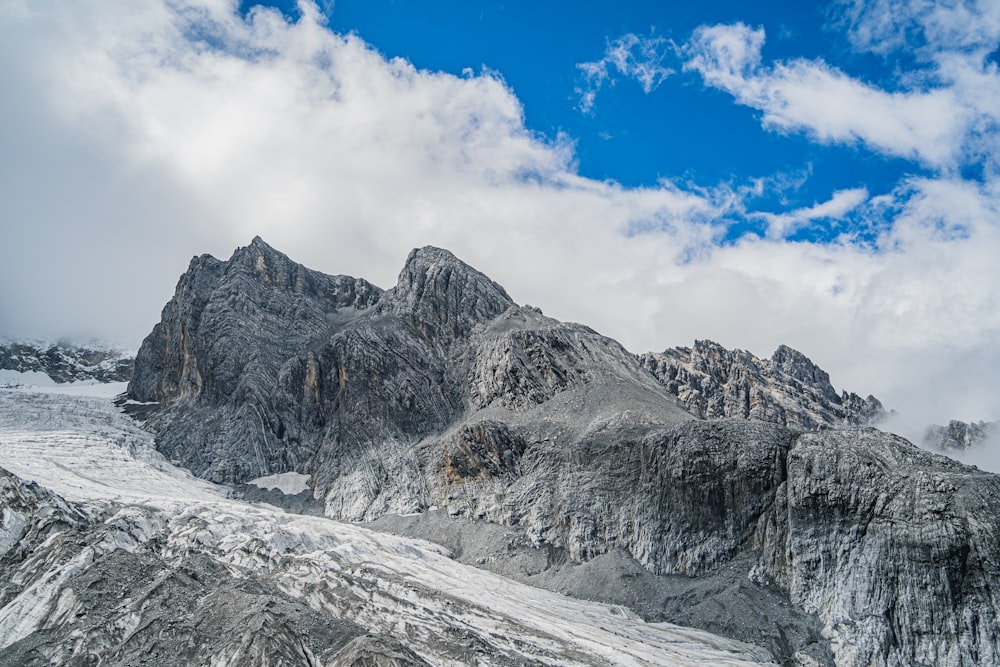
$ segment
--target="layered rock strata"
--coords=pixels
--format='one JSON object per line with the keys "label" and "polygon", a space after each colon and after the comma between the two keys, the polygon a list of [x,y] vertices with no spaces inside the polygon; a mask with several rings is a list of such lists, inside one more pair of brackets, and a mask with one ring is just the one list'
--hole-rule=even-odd
{"label": "layered rock strata", "polygon": [[779,346],[770,359],[763,359],[743,350],[729,350],[709,340],[698,340],[692,348],[683,347],[671,348],[659,353],[646,353],[641,356],[642,365],[656,376],[693,414],[705,420],[731,417],[773,422],[799,430],[814,430],[821,427],[851,425],[857,426],[876,425],[887,415],[881,402],[871,395],[866,398],[844,391],[838,394],[830,382],[829,375],[801,353],[785,345]]}

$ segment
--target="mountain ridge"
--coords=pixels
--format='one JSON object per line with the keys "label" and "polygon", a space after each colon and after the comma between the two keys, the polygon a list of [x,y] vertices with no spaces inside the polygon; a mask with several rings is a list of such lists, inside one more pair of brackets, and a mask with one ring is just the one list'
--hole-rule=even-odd
{"label": "mountain ridge", "polygon": [[870,394],[866,399],[845,390],[839,395],[830,382],[829,375],[800,352],[781,344],[769,359],[762,359],[744,350],[729,350],[710,340],[697,340],[692,348],[682,347],[670,348],[660,353],[646,353],[640,356],[643,366],[656,376],[693,414],[704,419],[732,417],[768,421],[805,430],[841,425],[865,426],[878,424],[888,416],[881,402]]}
{"label": "mountain ridge", "polygon": [[[883,410],[877,400],[833,391],[828,375],[792,348],[782,347],[768,361],[702,341],[687,352],[636,355],[584,325],[563,323],[512,301],[501,286],[444,250],[423,247],[410,254],[395,287],[381,291],[358,278],[314,276],[302,267],[266,268],[277,263],[258,240],[229,259],[193,263],[138,356],[129,397],[160,402],[142,408],[159,450],[209,480],[234,483],[277,472],[304,472],[327,517],[356,521],[429,512],[436,507],[449,517],[503,527],[549,555],[539,571],[621,553],[655,576],[710,577],[741,562],[748,568],[735,599],[748,601],[769,585],[780,591],[790,617],[771,635],[762,617],[758,641],[787,664],[889,664],[977,664],[1000,655],[997,633],[982,635],[975,629],[997,625],[996,572],[988,567],[1000,550],[982,517],[1000,515],[998,478],[918,450],[897,437],[859,426]],[[894,574],[882,568],[896,554],[904,554]],[[195,377],[184,392],[172,377]],[[817,618],[823,633],[809,629],[808,616]],[[913,497],[914,474],[924,496]],[[927,562],[922,549],[941,556]]]}
{"label": "mountain ridge", "polygon": [[127,382],[132,378],[134,359],[130,353],[111,348],[101,348],[95,345],[78,345],[65,341],[54,342],[0,341],[0,371],[5,370],[23,374],[43,374],[56,384],[85,381],[110,382]]}

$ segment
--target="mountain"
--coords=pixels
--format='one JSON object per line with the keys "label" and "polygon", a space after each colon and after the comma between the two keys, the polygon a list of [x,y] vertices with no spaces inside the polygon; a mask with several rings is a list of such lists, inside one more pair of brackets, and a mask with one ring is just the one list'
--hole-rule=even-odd
{"label": "mountain", "polygon": [[947,426],[933,425],[927,427],[923,437],[923,445],[929,449],[935,449],[947,453],[961,452],[984,446],[991,438],[995,436],[1000,428],[1000,423],[983,421],[967,423],[957,420],[951,420]]}
{"label": "mountain", "polygon": [[732,417],[773,422],[801,430],[814,430],[821,427],[851,425],[858,426],[876,425],[887,415],[881,402],[871,395],[866,398],[844,391],[839,395],[830,383],[829,375],[801,353],[785,345],[780,346],[770,359],[762,359],[742,350],[728,350],[710,340],[698,340],[693,348],[681,347],[668,349],[661,353],[646,353],[641,356],[642,365],[656,376],[693,414],[705,420]]}
{"label": "mountain", "polygon": [[997,632],[1000,484],[997,477],[920,450],[896,436],[862,427],[883,412],[877,400],[833,391],[828,375],[799,353],[782,346],[769,361],[707,343],[639,357],[586,326],[556,321],[513,301],[501,286],[440,248],[421,248],[410,253],[394,287],[383,291],[358,278],[325,276],[296,264],[258,238],[224,262],[207,256],[194,259],[158,324],[140,349],[128,393],[134,411],[155,433],[157,450],[207,480],[234,484],[285,471],[307,475],[312,494],[326,516],[436,540],[453,548],[457,558],[532,583],[627,605],[648,619],[682,622],[764,646],[785,664],[987,664],[1000,662],[1000,636]]}
{"label": "mountain", "polygon": [[[42,374],[55,383],[87,381],[110,382],[126,382],[131,379],[134,361],[129,354],[118,350],[83,347],[64,342],[55,343],[8,342],[0,344],[0,371],[10,371],[36,380]],[[14,380],[18,376],[12,375],[7,379]]]}

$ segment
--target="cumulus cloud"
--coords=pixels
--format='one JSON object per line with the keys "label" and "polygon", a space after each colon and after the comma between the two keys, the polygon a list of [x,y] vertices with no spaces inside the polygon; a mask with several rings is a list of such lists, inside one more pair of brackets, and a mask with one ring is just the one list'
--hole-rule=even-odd
{"label": "cumulus cloud", "polygon": [[650,93],[675,71],[663,64],[671,45],[663,38],[652,34],[645,38],[632,33],[628,33],[607,42],[603,57],[598,61],[579,63],[577,66],[584,78],[583,84],[576,89],[576,93],[581,97],[577,107],[584,113],[593,113],[598,92],[606,85],[614,85],[620,77],[636,79],[646,94]]}
{"label": "cumulus cloud", "polygon": [[[223,258],[258,234],[302,263],[327,272],[359,275],[390,287],[410,247],[432,244],[446,247],[503,284],[516,300],[541,306],[550,316],[587,323],[640,352],[707,338],[767,355],[781,342],[798,347],[831,372],[837,386],[877,396],[928,421],[1000,417],[994,374],[1000,367],[1000,314],[993,286],[1000,284],[997,183],[969,183],[953,175],[907,181],[889,194],[846,190],[815,206],[775,215],[773,235],[723,244],[726,222],[745,214],[747,203],[739,186],[670,183],[636,189],[584,178],[575,172],[572,137],[542,138],[525,126],[521,104],[502,79],[487,72],[460,77],[417,69],[404,60],[386,58],[356,36],[333,34],[314,5],[303,2],[298,22],[261,8],[242,18],[230,0],[82,0],[70,4],[41,0],[28,6],[7,1],[0,15],[0,218],[0,329],[59,335],[78,331],[134,341],[149,331],[191,255],[208,252]],[[706,71],[737,91],[746,81],[782,82],[777,69],[760,63],[761,32],[744,30],[699,32]],[[790,243],[781,235],[819,218],[843,216],[886,220],[874,245]],[[925,145],[927,129],[904,130],[894,142],[924,159],[944,160]],[[812,127],[803,101],[782,110],[789,123]],[[640,70],[624,55],[608,62],[609,77]],[[868,137],[859,118],[828,136]],[[649,69],[650,90],[668,74]],[[816,70],[836,85],[840,74],[829,68]]]}
{"label": "cumulus cloud", "polygon": [[901,93],[885,91],[850,77],[821,61],[795,60],[762,66],[761,51],[765,36],[762,28],[753,29],[743,24],[701,26],[686,46],[687,60],[684,68],[699,72],[707,84],[732,94],[739,103],[760,110],[764,124],[780,131],[805,131],[823,143],[864,143],[874,150],[940,167],[956,164],[963,139],[973,120],[974,110],[970,109],[949,89],[918,90]]}
{"label": "cumulus cloud", "polygon": [[[631,229],[670,230],[667,263],[684,247],[705,242],[704,231],[688,221],[718,218],[723,212],[711,198],[672,187],[628,189],[575,175],[569,140],[540,138],[524,126],[521,104],[501,79],[489,73],[463,77],[418,70],[402,59],[386,59],[358,37],[333,34],[313,5],[302,3],[302,19],[291,24],[277,12],[255,8],[245,20],[225,1],[149,2],[80,2],[69,8],[37,2],[34,15],[3,22],[3,69],[5,130],[19,150],[5,154],[6,167],[19,177],[0,181],[2,214],[11,227],[12,242],[4,246],[3,310],[37,326],[55,326],[71,312],[84,328],[111,328],[144,311],[145,319],[130,325],[132,335],[147,330],[173,285],[163,284],[164,263],[174,275],[192,253],[207,251],[223,256],[258,233],[305,262],[332,271],[362,275],[388,286],[410,247],[431,243],[453,248],[488,269],[508,266],[511,252],[526,260],[525,283],[546,285],[553,260],[582,274],[627,254]],[[125,290],[121,303],[80,300],[63,282],[70,272],[86,278],[97,291]],[[15,276],[32,276],[28,287]]]}
{"label": "cumulus cloud", "polygon": [[764,30],[740,23],[700,26],[684,46],[685,70],[699,72],[706,84],[732,94],[738,103],[761,111],[763,125],[782,132],[804,132],[823,143],[861,144],[881,154],[917,161],[928,168],[954,174],[969,164],[980,164],[988,172],[996,174],[1000,152],[1000,73],[991,56],[1000,44],[1000,5],[990,0],[942,3],[919,0],[843,0],[833,5],[831,25],[844,29],[853,48],[886,56],[902,48],[919,66],[898,73],[891,91],[850,76],[820,59],[792,59],[764,65],[760,53],[765,40]]}

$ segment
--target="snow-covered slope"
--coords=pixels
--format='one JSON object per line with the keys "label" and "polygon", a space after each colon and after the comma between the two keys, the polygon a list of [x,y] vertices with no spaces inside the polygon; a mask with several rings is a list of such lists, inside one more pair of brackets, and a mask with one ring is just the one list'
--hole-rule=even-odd
{"label": "snow-covered slope", "polygon": [[361,656],[367,664],[514,665],[743,665],[767,663],[771,657],[762,649],[669,624],[648,624],[622,608],[581,601],[529,587],[455,562],[439,547],[321,518],[301,516],[227,499],[227,489],[195,478],[165,461],[153,448],[151,437],[118,412],[107,397],[47,393],[23,389],[0,389],[0,465],[12,474],[0,474],[0,664],[67,663],[136,664],[248,664],[267,656],[270,665],[340,665]]}

